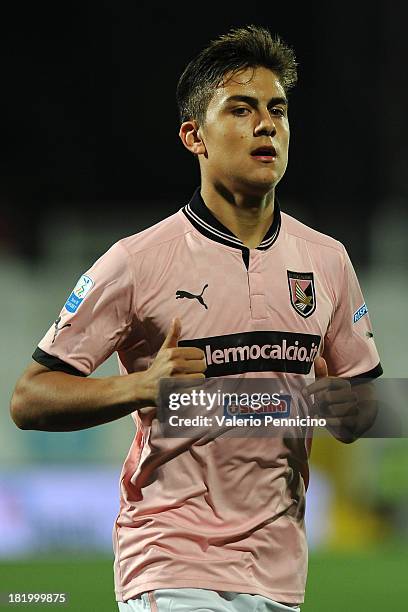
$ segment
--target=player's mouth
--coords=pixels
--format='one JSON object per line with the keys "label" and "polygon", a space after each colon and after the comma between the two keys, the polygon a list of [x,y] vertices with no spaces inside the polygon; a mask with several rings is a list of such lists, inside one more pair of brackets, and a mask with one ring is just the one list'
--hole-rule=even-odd
{"label": "player's mouth", "polygon": [[268,162],[270,163],[276,160],[277,154],[275,148],[272,146],[263,146],[255,149],[251,152],[251,156],[256,160],[263,162]]}

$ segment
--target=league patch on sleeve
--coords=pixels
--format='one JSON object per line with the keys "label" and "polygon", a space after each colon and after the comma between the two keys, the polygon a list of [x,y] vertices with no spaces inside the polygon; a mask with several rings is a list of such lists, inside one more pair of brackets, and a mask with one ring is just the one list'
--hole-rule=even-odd
{"label": "league patch on sleeve", "polygon": [[75,313],[85,298],[88,292],[90,291],[94,284],[93,280],[88,276],[82,275],[76,285],[64,306],[70,313]]}
{"label": "league patch on sleeve", "polygon": [[366,305],[365,303],[354,313],[353,318],[353,323],[355,323],[359,321],[364,315],[368,313],[368,310]]}

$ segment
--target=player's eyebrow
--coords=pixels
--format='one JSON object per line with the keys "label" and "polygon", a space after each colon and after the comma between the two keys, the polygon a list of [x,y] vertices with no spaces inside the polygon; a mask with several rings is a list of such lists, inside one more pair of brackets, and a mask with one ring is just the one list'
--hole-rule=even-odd
{"label": "player's eyebrow", "polygon": [[[259,107],[259,100],[253,96],[241,95],[232,95],[227,98],[224,102],[224,106],[230,103],[230,102],[239,101],[248,103],[251,106],[256,109]],[[274,97],[270,99],[267,106],[270,107],[270,106],[283,105],[288,106],[288,100],[284,97]]]}

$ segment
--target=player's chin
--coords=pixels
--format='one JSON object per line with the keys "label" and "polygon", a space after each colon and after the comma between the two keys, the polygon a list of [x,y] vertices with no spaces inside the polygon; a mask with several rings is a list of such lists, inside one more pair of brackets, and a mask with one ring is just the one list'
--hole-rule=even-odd
{"label": "player's chin", "polygon": [[267,193],[273,189],[277,185],[281,178],[281,176],[276,173],[264,173],[246,177],[245,184],[255,193]]}
{"label": "player's chin", "polygon": [[285,171],[278,164],[264,163],[266,164],[261,164],[248,175],[248,177],[255,181],[264,182],[268,182],[276,184],[282,177]]}

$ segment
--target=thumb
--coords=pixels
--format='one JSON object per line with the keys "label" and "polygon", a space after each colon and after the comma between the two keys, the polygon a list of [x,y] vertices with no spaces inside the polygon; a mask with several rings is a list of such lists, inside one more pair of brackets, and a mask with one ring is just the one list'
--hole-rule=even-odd
{"label": "thumb", "polygon": [[327,377],[329,376],[326,360],[322,357],[317,357],[314,362],[314,366],[315,374],[316,379]]}
{"label": "thumb", "polygon": [[181,333],[181,324],[180,319],[176,318],[172,320],[170,328],[164,341],[161,348],[174,348],[178,346],[178,341],[180,337]]}

